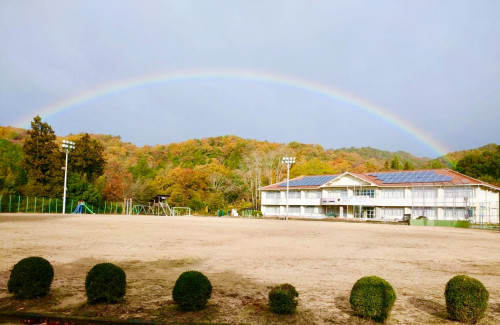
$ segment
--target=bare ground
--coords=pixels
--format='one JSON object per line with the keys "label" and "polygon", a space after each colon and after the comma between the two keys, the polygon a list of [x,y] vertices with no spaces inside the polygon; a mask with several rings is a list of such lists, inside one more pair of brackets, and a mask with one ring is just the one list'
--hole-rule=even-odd
{"label": "bare ground", "polygon": [[[395,289],[398,297],[387,324],[455,324],[447,319],[443,293],[446,282],[456,274],[467,274],[483,282],[490,292],[490,303],[487,315],[480,324],[500,324],[500,232],[452,228],[415,227],[376,224],[197,217],[71,215],[67,216],[4,214],[0,217],[0,312],[26,312],[120,320],[138,319],[165,322],[188,322],[246,324],[371,324],[352,315],[348,301],[352,285],[362,276],[377,275],[389,281]],[[51,262],[56,272],[51,292],[47,297],[29,301],[15,301],[7,291],[6,287],[11,269],[16,262],[27,256],[42,256]],[[84,287],[85,276],[92,266],[102,262],[111,262],[123,267],[127,275],[127,294],[123,302],[115,305],[87,305]],[[191,269],[201,271],[211,280],[214,290],[207,309],[197,312],[181,313],[172,301],[171,292],[176,279],[184,271]],[[293,316],[272,315],[267,306],[267,293],[272,286],[284,282],[292,283],[299,292],[299,311]]]}

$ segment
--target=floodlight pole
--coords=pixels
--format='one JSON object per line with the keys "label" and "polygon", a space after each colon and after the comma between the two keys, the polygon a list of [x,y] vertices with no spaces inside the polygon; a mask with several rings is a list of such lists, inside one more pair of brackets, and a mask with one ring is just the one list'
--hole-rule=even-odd
{"label": "floodlight pole", "polygon": [[289,173],[290,167],[294,162],[295,164],[295,157],[283,157],[282,163],[286,164],[287,166],[287,173],[286,200],[286,215],[285,219],[288,220],[289,204],[288,200],[289,196]]}
{"label": "floodlight pole", "polygon": [[62,214],[65,214],[66,202],[67,181],[67,174],[68,160],[69,150],[75,148],[75,143],[70,141],[64,140],[63,141],[62,147],[65,149],[66,153],[65,161],[65,165],[64,169],[65,169],[64,181],[64,185],[63,202]]}

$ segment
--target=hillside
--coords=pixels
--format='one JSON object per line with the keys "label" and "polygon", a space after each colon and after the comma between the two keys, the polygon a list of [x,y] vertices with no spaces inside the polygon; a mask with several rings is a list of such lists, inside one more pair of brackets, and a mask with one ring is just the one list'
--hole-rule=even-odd
{"label": "hillside", "polygon": [[[396,169],[425,169],[445,166],[443,158],[433,160],[418,157],[406,152],[391,152],[368,147],[358,148],[325,149],[319,145],[293,142],[287,144],[245,139],[232,135],[190,140],[182,142],[160,145],[139,147],[131,143],[123,142],[119,136],[94,134],[89,137],[102,145],[105,164],[104,173],[93,185],[93,191],[100,191],[100,199],[121,201],[125,197],[132,197],[139,202],[146,202],[156,194],[168,195],[172,204],[179,206],[189,206],[196,210],[215,210],[219,208],[231,206],[246,207],[259,207],[259,193],[258,188],[282,180],[286,177],[286,168],[280,163],[282,156],[293,156],[297,158],[296,163],[290,170],[291,177],[309,174],[334,174],[346,171],[359,172],[366,172]],[[23,140],[27,135],[27,130],[10,127],[0,127],[0,148],[5,158],[0,167],[0,184],[3,193],[23,193],[23,183],[27,182],[20,166]],[[445,158],[455,163],[470,153],[475,154],[493,149],[497,145],[489,145],[477,149],[450,153]],[[72,134],[65,136],[56,136],[59,148],[63,139],[75,141],[81,138],[83,134]]]}
{"label": "hillside", "polygon": [[[431,160],[427,158],[420,158],[403,151],[393,152],[381,150],[369,147],[357,148],[325,149],[319,145],[294,142],[287,144],[245,139],[236,136],[230,135],[199,139],[193,139],[182,142],[160,145],[139,147],[128,142],[123,142],[119,136],[96,134],[90,134],[91,138],[98,140],[104,146],[105,159],[109,162],[116,161],[128,168],[136,165],[139,160],[146,160],[148,167],[154,169],[170,167],[192,168],[210,163],[214,159],[231,169],[238,169],[241,165],[244,157],[257,153],[266,155],[273,154],[289,155],[297,157],[297,164],[292,169],[292,174],[298,176],[297,170],[301,170],[308,174],[308,169],[303,166],[312,160],[318,162],[324,163],[326,168],[324,172],[337,173],[349,170],[357,172],[373,171],[384,169],[384,164],[397,156],[402,164],[407,160],[414,169],[422,168]],[[0,127],[0,137],[16,145],[22,145],[23,139],[27,134],[27,130],[16,128],[10,127]],[[75,141],[82,134],[70,134],[66,136],[58,136],[59,143],[63,139]]]}

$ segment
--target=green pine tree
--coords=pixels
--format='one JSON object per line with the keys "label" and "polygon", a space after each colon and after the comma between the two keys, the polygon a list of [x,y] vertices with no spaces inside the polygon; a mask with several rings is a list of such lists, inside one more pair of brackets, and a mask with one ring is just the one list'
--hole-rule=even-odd
{"label": "green pine tree", "polygon": [[398,156],[394,156],[393,160],[391,162],[391,166],[390,164],[391,169],[396,170],[402,169],[401,168],[401,164],[399,159]]}
{"label": "green pine tree", "polygon": [[103,156],[104,150],[103,145],[96,140],[91,138],[87,132],[75,141],[75,149],[70,152],[69,157],[69,168],[68,172],[79,174],[90,183],[92,183],[100,176],[104,174],[105,160]]}
{"label": "green pine tree", "polygon": [[42,121],[40,116],[36,116],[31,123],[31,130],[28,131],[28,135],[25,139],[23,146],[24,156],[22,162],[22,167],[26,170],[27,176],[27,183],[24,188],[24,194],[30,196],[48,196],[53,197],[62,196],[63,190],[63,179],[64,175],[63,166],[63,156],[56,143],[56,137],[50,125]]}
{"label": "green pine tree", "polygon": [[409,163],[410,162],[406,160],[404,164],[403,170],[412,170],[414,169],[412,165]]}

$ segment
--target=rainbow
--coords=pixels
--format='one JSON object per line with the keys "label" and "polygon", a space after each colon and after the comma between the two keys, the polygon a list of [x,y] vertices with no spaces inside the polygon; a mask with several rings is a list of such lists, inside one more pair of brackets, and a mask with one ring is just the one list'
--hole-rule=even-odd
{"label": "rainbow", "polygon": [[[99,86],[62,100],[46,107],[35,113],[46,119],[67,110],[73,109],[95,100],[125,92],[135,88],[149,86],[153,84],[195,80],[243,80],[273,84],[297,89],[328,97],[347,104],[368,113],[393,125],[430,149],[439,156],[443,156],[449,151],[440,143],[415,126],[379,106],[341,90],[316,82],[268,72],[216,69],[214,70],[186,70],[175,72],[149,75],[123,80],[113,83]],[[30,116],[25,116],[14,125],[19,127],[28,128],[34,114],[30,112]]]}

